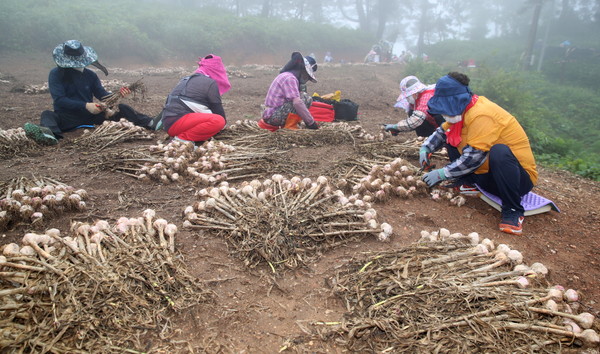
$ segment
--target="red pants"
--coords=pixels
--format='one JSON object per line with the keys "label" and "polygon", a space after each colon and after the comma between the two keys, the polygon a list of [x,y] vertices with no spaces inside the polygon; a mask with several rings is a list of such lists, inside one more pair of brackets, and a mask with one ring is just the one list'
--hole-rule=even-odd
{"label": "red pants", "polygon": [[171,136],[184,140],[198,142],[208,140],[222,130],[225,126],[226,122],[224,118],[218,114],[208,113],[190,113],[183,116],[179,119],[169,128],[168,133]]}

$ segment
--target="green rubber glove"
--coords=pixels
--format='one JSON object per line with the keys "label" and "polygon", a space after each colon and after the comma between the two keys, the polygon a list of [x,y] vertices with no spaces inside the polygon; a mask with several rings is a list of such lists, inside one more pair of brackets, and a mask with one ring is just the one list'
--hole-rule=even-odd
{"label": "green rubber glove", "polygon": [[422,177],[423,181],[430,187],[432,187],[443,181],[447,179],[444,173],[444,169],[437,169],[432,171],[431,171],[426,174]]}

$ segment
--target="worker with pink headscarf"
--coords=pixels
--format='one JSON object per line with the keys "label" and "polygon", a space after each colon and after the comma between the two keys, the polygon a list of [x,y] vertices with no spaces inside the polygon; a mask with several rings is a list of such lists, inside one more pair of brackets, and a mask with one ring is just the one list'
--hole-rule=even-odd
{"label": "worker with pink headscarf", "polygon": [[221,98],[231,87],[222,59],[218,55],[211,54],[199,59],[198,68],[194,74],[182,78],[168,96],[162,114],[162,128],[175,140],[190,142],[201,142],[209,139],[221,131],[225,127],[226,118]]}

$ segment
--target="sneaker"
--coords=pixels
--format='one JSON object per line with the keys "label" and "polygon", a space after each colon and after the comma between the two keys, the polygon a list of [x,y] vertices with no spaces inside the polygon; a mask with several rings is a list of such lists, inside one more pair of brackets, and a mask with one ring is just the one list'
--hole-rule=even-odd
{"label": "sneaker", "polygon": [[160,130],[162,127],[162,114],[163,112],[162,111],[150,121],[147,127],[151,130]]}
{"label": "sneaker", "polygon": [[49,128],[41,126],[31,123],[25,123],[24,128],[27,137],[33,140],[37,143],[41,145],[54,145],[58,144],[58,140]]}
{"label": "sneaker", "polygon": [[460,183],[462,182],[458,181],[457,182],[446,185],[445,187],[452,189],[458,192],[463,195],[477,195],[480,193],[477,187],[473,185],[465,183]]}
{"label": "sneaker", "polygon": [[499,230],[506,233],[516,235],[522,235],[522,226],[524,219],[523,215],[517,217],[503,217],[499,226]]}
{"label": "sneaker", "polygon": [[460,194],[467,195],[477,195],[479,194],[479,190],[475,186],[466,184],[463,184],[455,188]]}

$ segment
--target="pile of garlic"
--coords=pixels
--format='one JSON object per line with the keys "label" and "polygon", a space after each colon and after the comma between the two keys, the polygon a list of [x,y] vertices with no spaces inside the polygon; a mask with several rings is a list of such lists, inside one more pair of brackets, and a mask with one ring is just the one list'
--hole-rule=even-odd
{"label": "pile of garlic", "polygon": [[[83,261],[89,261],[91,256],[95,262],[106,263],[110,258],[107,254],[111,248],[118,247],[132,248],[136,246],[155,248],[164,252],[164,259],[168,263],[172,263],[172,256],[175,251],[175,236],[178,231],[176,225],[169,223],[164,219],[156,217],[156,212],[150,208],[143,212],[143,217],[132,218],[122,217],[112,227],[106,220],[98,220],[92,224],[81,222],[72,222],[70,235],[62,236],[60,230],[54,228],[46,230],[44,234],[27,233],[23,236],[21,244],[11,243],[2,246],[2,254],[6,257],[31,256],[54,261],[65,258],[68,254],[75,255],[84,254]],[[154,252],[150,252],[147,256],[155,257]]]}
{"label": "pile of garlic", "polygon": [[[460,233],[451,233],[448,229],[442,228],[437,231],[430,232],[422,230],[419,242],[431,243],[460,241],[468,243],[474,247],[466,251],[450,252],[443,256],[423,261],[423,266],[431,266],[443,264],[445,269],[462,269],[456,279],[461,279],[470,285],[462,285],[475,288],[490,287],[505,287],[522,289],[519,293],[523,296],[530,289],[532,299],[538,296],[536,286],[548,275],[548,269],[542,263],[534,263],[529,266],[523,263],[523,254],[505,244],[496,245],[492,240],[486,238],[481,241],[478,233],[474,232],[464,235]],[[524,310],[534,313],[533,317],[551,317],[548,321],[535,326],[515,323],[510,323],[508,328],[517,330],[524,329],[528,326],[534,327],[539,331],[567,336],[575,339],[579,339],[586,344],[596,345],[600,343],[600,339],[595,331],[591,329],[596,319],[592,314],[585,312],[578,313],[581,307],[579,302],[580,293],[573,289],[566,289],[559,284],[544,290],[548,295],[540,300],[530,300]],[[532,306],[537,303],[543,304],[542,308]],[[469,266],[468,260],[477,266]],[[505,270],[506,267],[512,267],[512,270]]]}
{"label": "pile of garlic", "polygon": [[42,178],[35,181],[30,181],[23,178],[19,178],[12,181],[9,185],[13,186],[18,184],[18,188],[9,187],[1,192],[7,196],[0,200],[0,230],[4,229],[18,222],[37,223],[67,211],[81,211],[86,209],[86,205],[85,201],[89,194],[83,189],[76,190],[72,187],[55,181],[51,182],[47,179]]}
{"label": "pile of garlic", "polygon": [[143,127],[134,125],[133,123],[123,118],[118,121],[111,121],[107,120],[97,126],[92,130],[88,129],[84,130],[82,135],[71,142],[75,145],[89,149],[100,151],[110,146],[123,142],[133,140],[149,140],[153,138],[153,134]]}
{"label": "pile of garlic", "polygon": [[[357,183],[352,186],[352,191],[354,196],[367,202],[382,202],[394,196],[402,198],[410,198],[415,196],[424,195],[428,193],[427,185],[417,176],[418,169],[409,162],[401,158],[397,158],[392,161],[384,165],[373,165],[367,175],[361,178]],[[339,182],[342,186],[348,182],[342,178]]]}
{"label": "pile of garlic", "polygon": [[238,150],[233,146],[220,142],[211,140],[206,142],[201,146],[196,147],[190,142],[173,141],[167,144],[158,144],[150,147],[151,151],[162,155],[162,161],[157,163],[145,163],[137,172],[138,179],[151,179],[165,183],[176,182],[183,176],[188,176],[201,185],[212,185],[228,178],[228,172],[251,172],[255,167],[247,163],[244,168],[238,168],[232,171],[231,166],[242,160],[252,160],[263,155],[267,152],[241,152],[235,156],[230,155]]}
{"label": "pile of garlic", "polygon": [[33,150],[38,146],[35,142],[27,137],[23,128],[19,127],[19,128],[4,130],[0,129],[0,156],[5,158],[9,158],[14,156],[18,154]]}
{"label": "pile of garlic", "polygon": [[[358,200],[351,205],[347,203],[340,209],[340,201],[345,197],[341,190],[332,191],[328,178],[321,176],[314,180],[296,176],[288,179],[281,175],[277,174],[263,181],[257,180],[242,183],[239,188],[232,187],[225,181],[218,186],[199,190],[197,194],[200,200],[193,205],[184,209],[185,220],[183,227],[210,231],[225,237],[233,244],[233,248],[239,248],[238,252],[249,259],[247,263],[254,265],[264,261],[274,264],[290,261],[297,262],[286,257],[294,253],[296,248],[314,249],[337,242],[342,239],[360,236],[372,235],[383,241],[389,240],[394,231],[388,223],[380,223],[376,220],[377,214],[368,204]],[[278,249],[274,251],[264,247],[272,247]]]}
{"label": "pile of garlic", "polygon": [[[196,277],[189,274],[184,264],[175,254],[175,237],[178,231],[176,226],[157,216],[154,210],[148,209],[139,217],[122,217],[115,223],[102,220],[72,223],[71,230],[48,229],[43,233],[26,233],[20,242],[0,246],[0,312],[3,316],[0,322],[0,347],[11,352],[35,352],[44,347],[59,348],[61,352],[110,352],[126,350],[140,352],[145,350],[144,345],[130,340],[134,337],[143,336],[157,342],[164,335],[172,335],[170,323],[182,311],[209,300],[212,294],[205,289],[205,284]],[[147,328],[161,328],[154,339]],[[166,352],[180,352],[175,348],[160,344]],[[56,327],[64,328],[57,337]]]}
{"label": "pile of garlic", "polygon": [[47,82],[42,83],[44,84],[36,85],[25,85],[23,88],[23,93],[28,94],[42,94],[49,93],[49,87]]}

